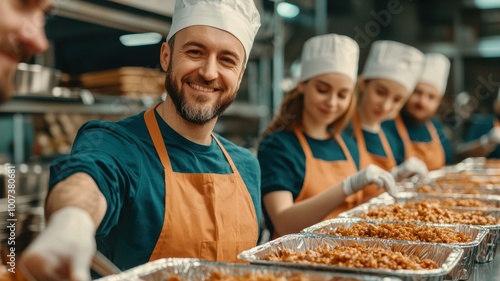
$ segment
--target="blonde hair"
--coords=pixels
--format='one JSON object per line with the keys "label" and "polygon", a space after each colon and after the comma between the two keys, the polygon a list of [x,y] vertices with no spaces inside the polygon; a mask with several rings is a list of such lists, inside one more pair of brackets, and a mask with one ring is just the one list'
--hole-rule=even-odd
{"label": "blonde hair", "polygon": [[[304,93],[299,91],[298,87],[295,88],[286,93],[285,97],[281,105],[278,113],[268,127],[263,132],[260,138],[261,141],[266,136],[272,133],[286,130],[291,131],[297,126],[302,127],[301,123],[304,106]],[[355,110],[357,102],[356,92],[353,91],[350,103],[346,111],[339,118],[329,125],[334,135],[340,134],[348,124]],[[301,82],[302,83],[306,83],[309,81]]]}

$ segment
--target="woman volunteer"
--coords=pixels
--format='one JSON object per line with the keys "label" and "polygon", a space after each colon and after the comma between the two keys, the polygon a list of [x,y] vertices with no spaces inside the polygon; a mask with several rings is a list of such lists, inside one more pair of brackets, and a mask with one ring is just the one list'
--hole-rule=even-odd
{"label": "woman volunteer", "polygon": [[[361,77],[358,82],[359,100],[350,130],[351,135],[355,138],[359,152],[360,166],[361,170],[369,165],[374,164],[392,173],[397,180],[415,174],[427,174],[426,165],[421,161],[412,157],[398,166],[393,153],[398,150],[394,143],[390,142],[391,136],[386,135],[381,126],[382,122],[395,116],[409,97],[415,86],[422,70],[424,56],[420,51],[410,46],[395,41],[375,41],[371,48]],[[384,192],[375,186],[371,186],[363,190],[363,203]]]}
{"label": "woman volunteer", "polygon": [[356,203],[356,198],[345,201],[346,197],[362,189],[369,184],[374,183],[384,187],[391,192],[396,189],[392,175],[375,166],[370,166],[358,173],[355,161],[348,148],[356,150],[354,142],[346,143],[340,133],[349,119],[356,103],[353,92],[357,73],[359,50],[357,43],[348,37],[334,34],[329,34],[311,38],[305,42],[301,59],[302,71],[298,85],[288,93],[276,118],[265,131],[258,148],[258,158],[261,166],[263,202],[267,225],[274,237],[299,231],[304,228],[347,209],[349,202]]}

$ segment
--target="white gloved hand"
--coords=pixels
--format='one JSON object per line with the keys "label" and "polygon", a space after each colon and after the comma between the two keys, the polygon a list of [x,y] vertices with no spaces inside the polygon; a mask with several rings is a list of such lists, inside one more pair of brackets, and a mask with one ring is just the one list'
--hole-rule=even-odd
{"label": "white gloved hand", "polygon": [[481,144],[486,147],[500,144],[500,127],[493,127],[488,133],[484,135],[480,138]]}
{"label": "white gloved hand", "polygon": [[91,280],[90,273],[90,266],[91,260],[96,250],[95,237],[95,224],[89,213],[80,208],[74,207],[65,207],[53,213],[47,226],[43,232],[38,236],[22,255],[20,263],[25,275],[30,275],[35,280],[72,280],[84,281]]}
{"label": "white gloved hand", "polygon": [[390,195],[395,196],[397,193],[397,189],[394,178],[390,173],[384,170],[377,166],[373,165],[369,165],[368,167],[360,171],[351,177],[347,178],[343,181],[343,190],[347,197],[348,196],[358,191],[363,189],[367,186],[371,184],[375,184],[380,187],[384,187],[385,189]]}
{"label": "white gloved hand", "polygon": [[391,170],[392,174],[397,181],[400,180],[411,177],[412,176],[417,175],[424,180],[428,174],[428,170],[426,164],[421,160],[415,157],[411,157],[402,163]]}

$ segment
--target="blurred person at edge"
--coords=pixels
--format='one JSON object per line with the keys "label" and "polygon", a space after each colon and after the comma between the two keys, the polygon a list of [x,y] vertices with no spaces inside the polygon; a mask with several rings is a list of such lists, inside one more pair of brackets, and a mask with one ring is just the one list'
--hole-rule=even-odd
{"label": "blurred person at edge", "polygon": [[356,145],[352,139],[345,139],[341,132],[353,113],[356,103],[354,92],[358,66],[359,48],[355,41],[343,35],[328,34],[310,38],[304,43],[301,60],[301,74],[297,85],[286,94],[279,113],[262,135],[258,147],[258,157],[261,167],[263,204],[266,226],[274,237],[297,232],[322,220],[330,218],[356,205],[359,195],[354,194],[373,182],[391,192],[396,189],[394,179],[391,174],[373,165],[358,172],[357,165],[358,158]]}
{"label": "blurred person at edge", "polygon": [[412,94],[402,109],[399,115],[395,119],[386,121],[382,125],[385,131],[390,131],[396,136],[396,140],[400,143],[397,147],[402,148],[402,152],[394,153],[398,165],[412,156],[415,156],[426,164],[429,170],[436,170],[441,168],[447,164],[451,164],[454,160],[452,145],[443,130],[443,126],[434,116],[440,104],[446,89],[449,74],[450,62],[446,57],[438,53],[430,53],[425,55],[424,67],[417,85]]}
{"label": "blurred person at edge", "polygon": [[43,52],[48,48],[48,43],[44,29],[45,25],[45,16],[51,8],[52,0],[2,0],[0,3],[0,104],[10,99],[13,93],[13,80],[18,62],[29,61],[33,55]]}
{"label": "blurred person at edge", "polygon": [[50,189],[45,207],[48,223],[46,228],[23,254],[21,264],[35,280],[90,280],[90,261],[97,248],[122,270],[165,257],[187,257],[226,262],[237,262],[237,253],[255,246],[258,239],[261,210],[259,162],[251,152],[213,133],[213,129],[218,118],[235,99],[256,34],[260,26],[260,17],[253,0],[176,0],[171,28],[160,52],[160,64],[167,73],[165,84],[168,95],[166,99],[143,112],[117,122],[91,121],[81,127],[76,137],[71,154],[54,161],[51,166]]}
{"label": "blurred person at edge", "polygon": [[[355,139],[359,152],[360,170],[371,164],[376,165],[387,171],[391,172],[396,180],[402,179],[417,174],[424,177],[428,172],[425,164],[413,156],[398,166],[393,153],[399,151],[390,132],[385,132],[381,126],[382,122],[395,117],[410,96],[417,82],[423,67],[424,55],[416,48],[394,41],[376,41],[372,45],[357,85],[359,100],[353,119],[346,132]],[[383,190],[373,185],[363,190],[363,202],[381,194]]]}
{"label": "blurred person at edge", "polygon": [[492,159],[499,159],[500,157],[500,87],[497,96],[493,104],[493,114],[473,119],[472,124],[465,137],[464,142],[456,147],[457,160],[462,160],[468,157],[484,157]]}

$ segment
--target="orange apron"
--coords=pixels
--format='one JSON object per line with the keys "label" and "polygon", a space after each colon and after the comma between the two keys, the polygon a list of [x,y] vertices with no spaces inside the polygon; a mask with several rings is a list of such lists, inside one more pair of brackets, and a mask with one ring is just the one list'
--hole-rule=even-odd
{"label": "orange apron", "polygon": [[500,122],[496,117],[493,123],[493,127],[500,127]]}
{"label": "orange apron", "polygon": [[[347,160],[325,161],[320,159],[314,158],[312,151],[304,135],[299,129],[295,129],[295,133],[300,143],[305,155],[305,162],[306,166],[304,180],[301,191],[295,201],[296,203],[314,196],[324,191],[328,188],[336,184],[341,182],[348,177],[357,173],[357,169],[354,161],[350,153],[340,135],[335,135],[335,139],[339,145]],[[329,214],[325,219],[329,219],[335,217],[340,213],[352,208],[361,203],[362,199],[362,193],[359,192],[346,198],[343,204]]]}
{"label": "orange apron", "polygon": [[396,128],[403,142],[405,150],[405,160],[412,156],[415,156],[424,162],[427,166],[427,170],[436,170],[441,168],[445,166],[446,162],[446,158],[445,153],[435,126],[433,125],[431,121],[426,121],[426,127],[431,137],[431,142],[414,142],[410,139],[408,131],[403,121],[399,115],[395,119]]}
{"label": "orange apron", "polygon": [[155,116],[155,105],[146,112],[144,117],[149,132],[164,169],[165,188],[166,192],[164,221],[161,232],[149,261],[170,257],[188,257],[214,261],[231,262],[237,262],[237,254],[256,245],[258,237],[258,230],[256,214],[250,195],[243,181],[230,156],[214,135],[211,136],[217,143],[231,167],[233,174],[218,174],[210,173],[202,174],[174,172]]}
{"label": "orange apron", "polygon": [[[389,171],[397,165],[393,155],[388,141],[382,129],[380,131],[378,134],[382,144],[386,157],[381,156],[370,153],[367,149],[363,134],[362,129],[361,123],[356,113],[353,118],[353,129],[357,144],[359,152],[360,158],[360,169],[365,169],[368,165],[373,164],[387,171]],[[385,189],[380,188],[376,185],[372,184],[362,190],[363,192],[363,202],[366,202],[371,199],[383,193]]]}

